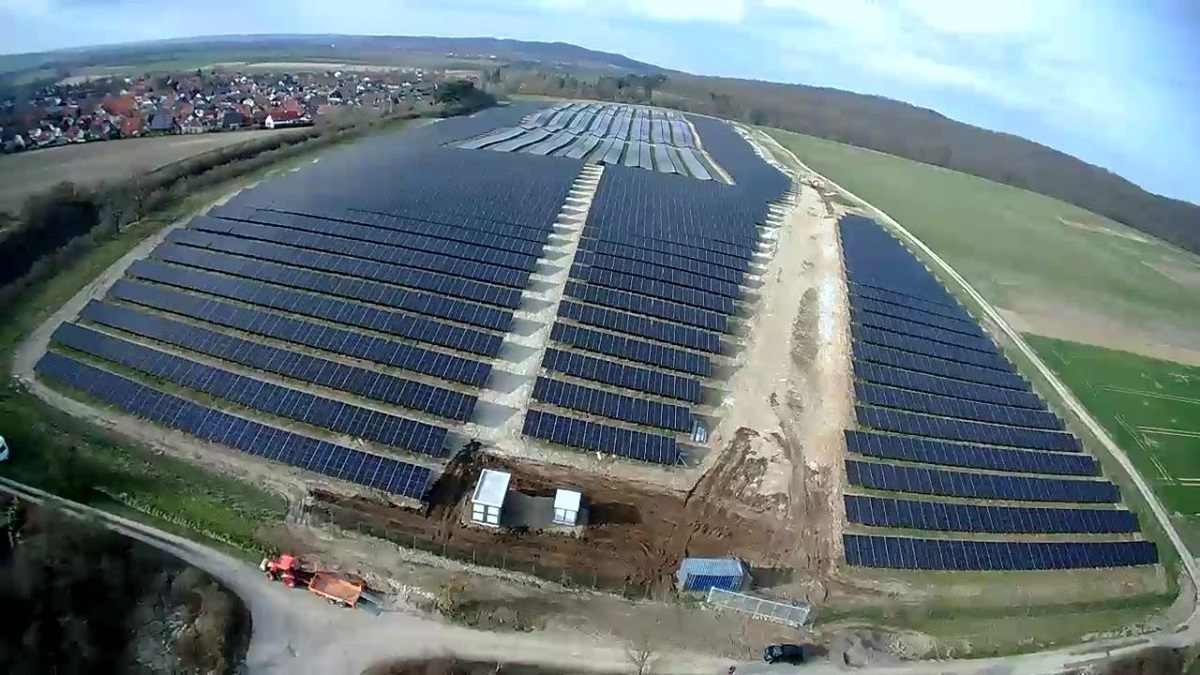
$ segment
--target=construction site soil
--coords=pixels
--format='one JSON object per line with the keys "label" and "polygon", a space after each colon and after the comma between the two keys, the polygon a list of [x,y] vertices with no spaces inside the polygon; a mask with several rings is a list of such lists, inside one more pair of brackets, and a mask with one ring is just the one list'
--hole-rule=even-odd
{"label": "construction site soil", "polygon": [[[684,499],[648,490],[646,486],[544,465],[517,464],[478,452],[449,464],[432,492],[426,510],[418,511],[386,505],[369,499],[314,489],[314,511],[342,528],[373,533],[405,545],[428,549],[455,558],[582,585],[640,596],[669,594],[673,575],[682,557],[738,555],[755,565],[772,566],[779,523],[770,518],[747,518],[745,506],[727,498],[757,474],[746,463],[750,431],[746,429],[726,447],[717,463]],[[589,525],[580,537],[531,531],[497,531],[465,523],[472,489],[484,467],[512,472],[511,488],[528,495],[551,496],[557,487],[568,485],[581,489],[589,501]]]}

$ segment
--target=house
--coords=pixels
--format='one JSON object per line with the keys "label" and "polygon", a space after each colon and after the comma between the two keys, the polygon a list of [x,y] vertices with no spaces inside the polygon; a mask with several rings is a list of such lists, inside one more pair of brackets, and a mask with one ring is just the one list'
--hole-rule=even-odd
{"label": "house", "polygon": [[682,560],[676,575],[677,588],[682,591],[697,592],[707,592],[711,587],[734,592],[745,590],[751,585],[751,577],[747,565],[741,560],[733,557],[713,558],[703,558],[689,557]]}
{"label": "house", "polygon": [[202,119],[194,117],[189,117],[180,124],[179,128],[181,133],[186,134],[197,134],[207,132],[208,128]]}
{"label": "house", "polygon": [[171,133],[175,131],[176,127],[175,121],[173,117],[169,112],[164,111],[160,111],[155,113],[151,116],[147,131],[161,133]]}
{"label": "house", "polygon": [[275,111],[268,115],[264,121],[265,128],[270,129],[309,126],[313,124],[312,119],[298,111],[292,110]]}
{"label": "house", "polygon": [[237,129],[246,125],[246,116],[241,112],[234,110],[225,112],[221,118],[220,123],[221,128],[228,130]]}
{"label": "house", "polygon": [[127,117],[122,118],[121,125],[121,137],[131,137],[139,135],[142,131],[143,123],[141,117],[136,115],[132,115]]}
{"label": "house", "polygon": [[483,468],[472,496],[471,519],[473,523],[491,527],[499,527],[503,505],[508,492],[511,475],[506,472]]}
{"label": "house", "polygon": [[573,489],[557,488],[554,499],[552,522],[556,525],[571,527],[578,525],[582,502],[582,493]]}

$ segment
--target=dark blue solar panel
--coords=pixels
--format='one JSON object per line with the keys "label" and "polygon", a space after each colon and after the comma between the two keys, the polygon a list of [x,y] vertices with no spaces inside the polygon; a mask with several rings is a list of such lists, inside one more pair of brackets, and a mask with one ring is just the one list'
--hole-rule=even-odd
{"label": "dark blue solar panel", "polygon": [[847,482],[858,487],[921,494],[928,494],[975,499],[1026,501],[1099,503],[1120,501],[1118,487],[1107,481],[1095,480],[1052,478],[944,470],[893,464],[846,460]]}
{"label": "dark blue solar panel", "polygon": [[846,430],[845,435],[848,452],[872,457],[930,464],[1022,473],[1099,476],[1101,472],[1099,465],[1093,457],[1080,453],[1068,453],[1033,451],[956,443],[906,436],[893,435],[854,430]]}
{"label": "dark blue solar panel", "polygon": [[994,445],[1071,452],[1082,451],[1081,443],[1074,436],[1064,432],[1021,428],[963,420],[950,419],[892,409],[870,407],[859,405],[855,409],[859,423],[864,426],[890,432]]}
{"label": "dark blue solar panel", "polygon": [[1065,428],[1061,420],[1050,411],[1011,407],[916,392],[864,382],[856,382],[854,386],[857,399],[862,403],[941,416],[999,424],[1061,431]]}
{"label": "dark blue solar panel", "polygon": [[546,350],[542,364],[547,370],[564,373],[576,377],[625,388],[691,402],[699,402],[701,398],[701,385],[698,379],[623,364],[582,354],[550,348]]}
{"label": "dark blue solar panel", "polygon": [[1138,530],[1137,517],[1126,509],[1021,507],[995,506],[911,500],[859,495],[845,495],[844,501],[848,520],[853,523],[878,527],[891,527],[915,530],[1010,533],[1023,534],[1072,533],[1100,534],[1134,532]]}
{"label": "dark blue solar panel", "polygon": [[56,353],[46,353],[35,367],[39,375],[99,398],[129,413],[199,437],[203,440],[221,443],[248,453],[375,489],[415,499],[424,499],[435,478],[428,468],[386,457],[370,454],[265,425],[198,404]]}
{"label": "dark blue solar panel", "polygon": [[578,322],[636,336],[716,354],[721,352],[721,334],[702,329],[668,322],[602,307],[580,304],[564,297],[559,306],[559,316]]}
{"label": "dark blue solar panel", "polygon": [[878,383],[915,391],[986,403],[1037,410],[1045,410],[1045,405],[1037,395],[1031,392],[1008,389],[950,379],[863,361],[855,360],[853,364],[855,377],[860,380]]}
{"label": "dark blue solar panel", "polygon": [[556,322],[551,330],[551,340],[583,350],[605,354],[629,361],[639,362],[705,377],[709,376],[710,366],[709,359],[703,355],[631,338],[600,332],[577,326]]}
{"label": "dark blue solar panel", "polygon": [[948,360],[855,341],[852,345],[853,356],[858,360],[969,382],[1023,391],[1030,391],[1029,383],[1020,375]]}
{"label": "dark blue solar panel", "polygon": [[526,414],[523,426],[523,435],[544,440],[561,445],[610,454],[653,463],[673,465],[683,463],[683,454],[672,437],[631,430],[530,409]]}
{"label": "dark blue solar panel", "polygon": [[537,377],[533,391],[533,399],[560,407],[648,426],[689,433],[693,430],[694,423],[688,407],[618,394],[608,391],[544,377]]}
{"label": "dark blue solar panel", "polygon": [[571,281],[565,285],[565,294],[570,297],[601,305],[646,315],[718,332],[724,332],[727,328],[727,317],[722,314],[670,301],[625,291]]}
{"label": "dark blue solar panel", "polygon": [[1036,570],[1121,567],[1157,564],[1158,558],[1156,544],[1146,541],[1091,541],[1069,542],[1002,541],[910,538],[851,534],[844,534],[843,539],[847,562],[852,565],[885,568],[943,570]]}

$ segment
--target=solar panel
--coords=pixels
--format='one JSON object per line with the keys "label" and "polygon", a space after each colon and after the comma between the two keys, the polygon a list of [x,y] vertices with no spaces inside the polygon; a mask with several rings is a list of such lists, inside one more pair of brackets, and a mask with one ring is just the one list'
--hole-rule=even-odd
{"label": "solar panel", "polygon": [[573,302],[568,298],[563,298],[559,306],[559,316],[588,325],[600,327],[636,336],[716,354],[721,353],[721,339],[718,333],[697,328],[654,319],[611,309]]}
{"label": "solar panel", "polygon": [[709,359],[703,355],[631,338],[600,332],[577,326],[556,322],[551,330],[551,340],[566,345],[627,360],[705,377],[709,376],[710,364]]}
{"label": "solar panel", "polygon": [[1091,476],[1097,476],[1101,473],[1099,465],[1093,457],[1080,453],[1043,452],[957,443],[847,429],[845,436],[848,451],[870,457],[940,465],[1010,472]]}
{"label": "solar panel", "polygon": [[693,430],[694,422],[687,407],[623,395],[600,389],[575,384],[545,377],[537,377],[533,391],[534,400],[573,410],[654,427],[689,433]]}
{"label": "solar panel", "polygon": [[1137,517],[1126,509],[1025,507],[995,506],[910,500],[860,495],[844,495],[847,518],[850,522],[876,527],[892,527],[914,530],[1030,534],[1078,533],[1095,534],[1137,532],[1138,526]]}
{"label": "solar panel", "polygon": [[886,407],[947,417],[1007,425],[1060,431],[1065,428],[1061,420],[1050,411],[1011,407],[934,395],[857,381],[854,386],[856,397],[860,402],[876,406]]}
{"label": "solar panel", "polygon": [[964,420],[950,419],[892,409],[856,405],[856,415],[860,424],[883,431],[1003,446],[1070,452],[1082,451],[1081,443],[1075,437],[1065,432],[1012,427]]}
{"label": "solar panel", "polygon": [[847,480],[851,485],[874,489],[975,499],[1056,502],[1099,503],[1120,501],[1118,487],[1108,481],[1077,479],[1052,478],[942,470],[911,466],[853,460],[846,460]]}
{"label": "solar panel", "polygon": [[1045,405],[1037,395],[1031,392],[1008,389],[950,379],[858,360],[853,360],[854,376],[860,380],[878,383],[915,391],[986,403],[1036,410],[1045,410]]}
{"label": "solar panel", "polygon": [[198,437],[203,440],[221,443],[250,454],[405,497],[424,499],[435,479],[429,468],[387,457],[371,454],[266,425],[205,406],[59,354],[48,351],[38,362],[36,370],[39,375],[101,399],[128,413]]}
{"label": "solar panel", "polygon": [[1156,564],[1158,560],[1156,545],[1147,541],[1081,541],[1075,542],[1053,541],[1048,542],[933,539],[845,534],[843,540],[847,562],[852,565],[885,568],[943,570],[1037,570],[1124,567]]}
{"label": "solar panel", "polygon": [[556,444],[600,452],[658,464],[674,465],[682,463],[683,455],[673,438],[601,424],[531,409],[527,411],[523,427],[523,435],[549,441]]}
{"label": "solar panel", "polygon": [[578,353],[549,348],[545,352],[542,364],[545,369],[597,382],[690,402],[699,402],[701,398],[701,385],[698,379],[623,364]]}

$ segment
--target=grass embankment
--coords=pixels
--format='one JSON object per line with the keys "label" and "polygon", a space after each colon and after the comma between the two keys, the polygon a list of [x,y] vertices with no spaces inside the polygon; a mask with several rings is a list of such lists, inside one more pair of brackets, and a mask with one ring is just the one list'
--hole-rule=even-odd
{"label": "grass embankment", "polygon": [[[55,409],[27,393],[11,387],[0,393],[0,430],[12,448],[12,458],[0,466],[0,475],[95,506],[193,536],[199,535],[249,556],[269,546],[264,529],[283,521],[287,506],[284,498],[235,479],[224,477],[142,447],[131,446]],[[296,156],[272,168],[261,170],[192,194],[167,209],[127,227],[49,279],[32,287],[11,304],[0,332],[0,353],[11,355],[19,342],[80,290],[142,240],[167,225],[194,212],[231,191],[311,159],[310,154]],[[11,361],[5,358],[0,374],[11,381]]]}
{"label": "grass embankment", "polygon": [[1025,339],[1067,385],[1126,453],[1142,475],[1150,482],[1166,508],[1175,515],[1176,523],[1192,550],[1200,550],[1200,368],[1089,345],[1030,335]]}
{"label": "grass embankment", "polygon": [[[1090,309],[1115,315],[1136,310],[1159,316],[1171,315],[1198,300],[1163,284],[1157,272],[1140,262],[1146,254],[1187,263],[1189,255],[1146,237],[1139,243],[1122,236],[1081,229],[1062,221],[1096,223],[1104,219],[1059,201],[948,170],[858,148],[772,129],[767,131],[809,166],[889,214],[938,253],[993,304],[1021,306],[1020,300],[1028,295],[1061,301],[1095,303]],[[1102,578],[1082,584],[1060,573],[938,573],[891,571],[867,572],[865,576],[914,588],[929,587],[946,590],[921,599],[877,609],[831,607],[820,620],[860,620],[924,631],[948,645],[961,644],[960,654],[983,655],[1030,651],[1075,642],[1084,636],[1120,632],[1154,617],[1177,596],[1178,557],[1130,479],[1107,453],[1095,452],[1108,477],[1122,489],[1126,504],[1140,515],[1145,536],[1158,543],[1165,576],[1149,570],[1115,598],[1106,597],[1113,585]],[[1060,585],[1064,597],[1029,599],[1011,591],[1025,583],[1048,590]],[[1010,348],[1006,352],[1042,393],[1050,389],[1021,355]],[[955,282],[939,275],[948,288],[978,316],[982,313]],[[1113,233],[1127,234],[1129,229],[1104,220]],[[1100,443],[1081,432],[1086,447],[1095,450]]]}
{"label": "grass embankment", "polygon": [[[887,213],[938,253],[994,305],[1032,314],[1047,314],[1060,307],[1064,314],[1080,311],[1101,316],[1131,327],[1147,328],[1137,322],[1160,322],[1200,336],[1200,289],[1172,270],[1197,270],[1199,258],[1085,210],[1051,198],[965,174],[869,150],[779,130],[765,130],[812,168]],[[1176,281],[1163,272],[1176,273]]]}

